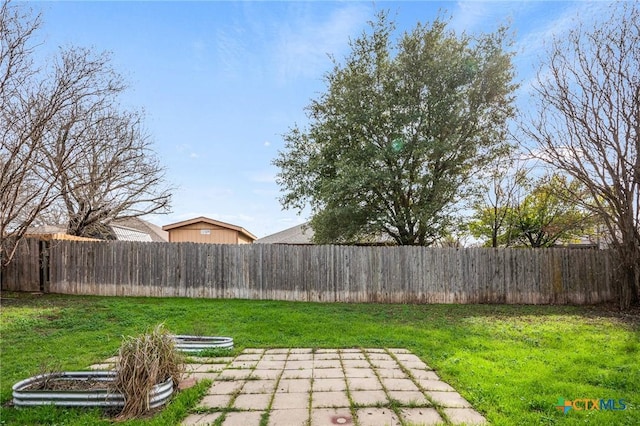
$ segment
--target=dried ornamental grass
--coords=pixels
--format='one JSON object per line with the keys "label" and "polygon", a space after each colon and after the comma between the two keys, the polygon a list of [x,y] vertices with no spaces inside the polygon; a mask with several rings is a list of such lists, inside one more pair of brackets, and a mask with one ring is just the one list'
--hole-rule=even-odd
{"label": "dried ornamental grass", "polygon": [[176,350],[172,335],[164,328],[164,324],[159,324],[151,332],[135,337],[125,337],[119,350],[119,360],[116,366],[117,374],[116,380],[114,385],[116,390],[124,395],[125,402],[124,407],[117,419],[124,420],[137,417],[149,411],[150,400],[149,393],[155,385],[171,378],[176,387],[184,370],[184,356]]}

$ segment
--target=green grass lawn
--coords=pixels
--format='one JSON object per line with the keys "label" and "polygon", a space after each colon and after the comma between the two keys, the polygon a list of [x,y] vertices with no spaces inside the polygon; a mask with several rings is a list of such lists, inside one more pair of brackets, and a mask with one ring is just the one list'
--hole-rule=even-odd
{"label": "green grass lawn", "polygon": [[[368,347],[407,348],[420,357],[466,398],[494,425],[640,425],[640,314],[616,315],[595,307],[459,305],[327,304],[271,301],[86,297],[6,293],[2,294],[0,332],[0,401],[4,406],[11,398],[11,385],[54,365],[66,371],[82,369],[115,354],[123,335],[137,335],[163,321],[173,333],[227,336],[233,337],[237,347],[313,347],[317,348]],[[69,410],[46,407],[19,410],[2,406],[0,424],[110,424],[96,411]],[[177,424],[205,391],[204,384],[180,394],[159,417],[125,424]],[[627,407],[624,411],[571,411],[566,415],[554,408],[559,399],[624,399]]]}

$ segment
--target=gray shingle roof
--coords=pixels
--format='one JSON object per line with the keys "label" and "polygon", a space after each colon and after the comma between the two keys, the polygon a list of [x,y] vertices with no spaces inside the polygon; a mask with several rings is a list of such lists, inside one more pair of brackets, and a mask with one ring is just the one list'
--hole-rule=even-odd
{"label": "gray shingle roof", "polygon": [[161,242],[168,242],[168,232],[164,231],[158,226],[144,220],[140,218],[127,218],[125,219],[117,219],[113,221],[111,225],[121,226],[135,230],[145,233],[149,235],[152,241]]}
{"label": "gray shingle roof", "polygon": [[313,232],[308,223],[304,223],[267,236],[254,241],[255,244],[306,244],[304,245],[312,244]]}
{"label": "gray shingle roof", "polygon": [[112,224],[110,227],[113,231],[118,241],[130,241],[151,242],[153,241],[151,237],[148,233],[142,232],[134,229]]}

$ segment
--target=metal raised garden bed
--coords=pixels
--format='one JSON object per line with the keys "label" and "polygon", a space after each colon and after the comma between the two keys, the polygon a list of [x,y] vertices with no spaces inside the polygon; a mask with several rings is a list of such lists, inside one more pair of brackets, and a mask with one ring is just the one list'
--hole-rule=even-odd
{"label": "metal raised garden bed", "polygon": [[[83,371],[81,372],[66,372],[45,374],[32,377],[16,383],[13,387],[13,402],[15,406],[28,406],[51,405],[73,407],[124,407],[124,397],[121,393],[108,390],[109,386],[116,380],[116,371]],[[173,393],[173,382],[171,377],[164,382],[155,385],[149,393],[150,408],[157,408],[167,403]],[[99,385],[90,390],[49,390],[45,389],[29,390],[29,388],[55,381],[79,382],[84,381],[96,381]],[[104,383],[104,388],[99,384]]]}
{"label": "metal raised garden bed", "polygon": [[222,349],[233,349],[234,345],[233,338],[227,337],[196,336],[186,335],[176,335],[174,338],[176,349],[185,352],[197,352],[205,350],[221,348]]}

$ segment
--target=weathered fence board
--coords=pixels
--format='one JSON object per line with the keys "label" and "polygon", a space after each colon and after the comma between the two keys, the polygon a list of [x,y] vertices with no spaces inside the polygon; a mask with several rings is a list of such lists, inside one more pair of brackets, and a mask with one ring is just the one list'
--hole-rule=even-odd
{"label": "weathered fence board", "polygon": [[17,260],[9,263],[0,273],[2,290],[37,292],[41,290],[40,284],[41,280],[41,252],[40,247],[45,243],[33,238],[25,238],[18,242],[13,258]]}
{"label": "weathered fence board", "polygon": [[[343,302],[436,303],[580,304],[612,301],[613,275],[610,253],[605,251],[572,249],[521,249],[390,247],[254,245],[214,245],[182,243],[98,242],[54,241],[49,249],[49,291],[56,293],[130,296],[232,298]],[[32,250],[25,250],[16,255],[17,270],[33,270]]]}

